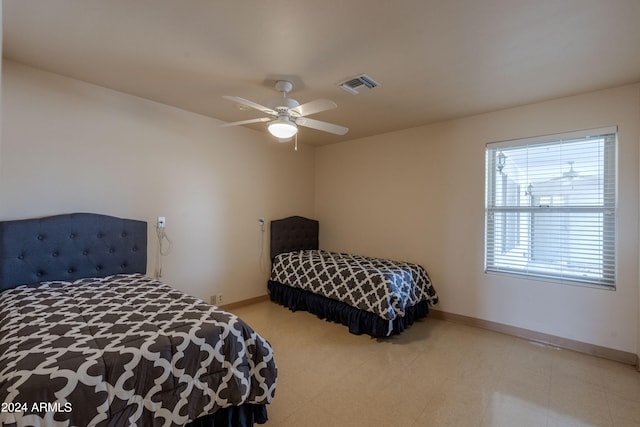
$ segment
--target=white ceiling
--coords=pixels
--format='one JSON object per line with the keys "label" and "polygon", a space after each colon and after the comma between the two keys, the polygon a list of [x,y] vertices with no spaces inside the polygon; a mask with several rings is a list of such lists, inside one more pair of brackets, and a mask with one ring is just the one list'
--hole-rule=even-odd
{"label": "white ceiling", "polygon": [[[322,97],[336,101],[338,108],[311,117],[350,127],[349,133],[342,137],[303,128],[298,141],[316,145],[342,141],[430,123],[640,81],[640,0],[400,0],[392,1],[353,0],[3,0],[3,56],[12,60],[226,121],[243,120],[262,116],[255,110],[242,110],[221,96],[235,95],[264,104],[277,95],[272,83],[285,77],[296,84],[290,96],[303,103]],[[336,84],[364,72],[379,82],[382,86],[353,96]],[[249,125],[263,131],[264,124]]]}

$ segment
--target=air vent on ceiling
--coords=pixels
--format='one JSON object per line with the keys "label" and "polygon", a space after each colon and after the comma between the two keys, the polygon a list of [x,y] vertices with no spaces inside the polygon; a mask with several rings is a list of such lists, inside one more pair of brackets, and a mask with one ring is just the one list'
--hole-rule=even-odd
{"label": "air vent on ceiling", "polygon": [[357,88],[363,88],[372,89],[380,85],[380,84],[364,73],[355,77],[349,79],[339,84],[341,88],[350,93],[355,95],[359,93]]}

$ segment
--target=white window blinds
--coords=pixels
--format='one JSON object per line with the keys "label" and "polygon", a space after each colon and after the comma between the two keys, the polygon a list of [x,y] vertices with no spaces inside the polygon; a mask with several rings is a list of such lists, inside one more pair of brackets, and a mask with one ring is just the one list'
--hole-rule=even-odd
{"label": "white window blinds", "polygon": [[616,128],[605,128],[579,132],[487,144],[486,150],[486,217],[485,270],[611,287],[615,286],[616,162]]}

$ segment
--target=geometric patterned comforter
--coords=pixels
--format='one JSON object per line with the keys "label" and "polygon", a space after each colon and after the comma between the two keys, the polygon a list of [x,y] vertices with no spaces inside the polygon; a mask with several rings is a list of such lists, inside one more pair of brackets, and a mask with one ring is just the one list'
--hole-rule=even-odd
{"label": "geometric patterned comforter", "polygon": [[353,307],[373,313],[386,320],[392,321],[398,317],[403,317],[407,308],[425,300],[432,305],[437,304],[438,297],[424,268],[417,264],[318,250],[302,250],[279,254],[275,257],[272,267],[271,280],[293,287],[303,289],[322,296],[343,302]]}
{"label": "geometric patterned comforter", "polygon": [[273,400],[276,384],[276,368],[271,345],[236,316],[140,274],[95,279],[82,279],[75,282],[44,282],[3,291],[0,295],[0,426],[31,425],[35,426],[64,425],[90,426],[102,425],[179,426],[222,408],[246,403],[267,404]]}

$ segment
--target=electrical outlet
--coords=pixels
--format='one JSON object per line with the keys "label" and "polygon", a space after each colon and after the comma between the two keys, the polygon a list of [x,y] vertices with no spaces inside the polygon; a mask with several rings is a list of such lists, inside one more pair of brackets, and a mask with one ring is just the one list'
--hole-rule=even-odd
{"label": "electrical outlet", "polygon": [[258,222],[260,226],[264,226],[265,222],[265,219],[261,217],[262,218],[259,218]]}
{"label": "electrical outlet", "polygon": [[214,305],[221,305],[223,302],[223,294],[221,293],[216,295],[216,304]]}
{"label": "electrical outlet", "polygon": [[157,227],[160,228],[165,228],[166,224],[166,218],[163,216],[159,216],[157,222]]}

